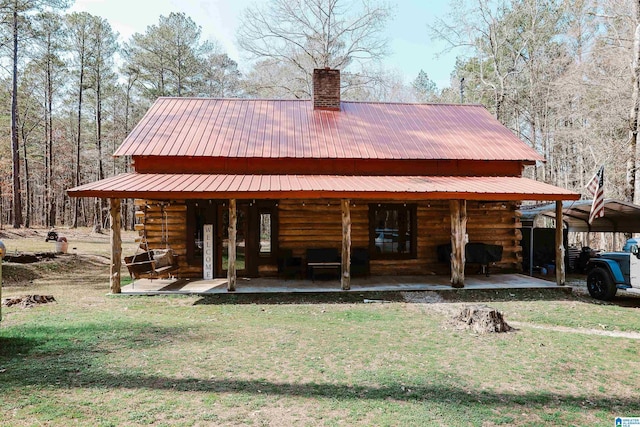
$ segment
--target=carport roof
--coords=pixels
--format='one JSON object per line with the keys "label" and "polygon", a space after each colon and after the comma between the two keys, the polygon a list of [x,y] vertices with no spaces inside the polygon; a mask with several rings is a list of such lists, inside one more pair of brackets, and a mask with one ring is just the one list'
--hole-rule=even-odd
{"label": "carport roof", "polygon": [[[636,205],[631,203],[613,199],[605,199],[605,213],[604,217],[595,219],[590,226],[588,222],[592,203],[592,200],[568,201],[563,202],[563,220],[570,232],[617,232],[636,233],[640,232],[640,205]],[[531,226],[538,215],[542,215],[550,218],[555,219],[555,203],[550,204],[536,205],[529,207],[525,206],[521,207],[522,216],[520,221],[526,226]]]}

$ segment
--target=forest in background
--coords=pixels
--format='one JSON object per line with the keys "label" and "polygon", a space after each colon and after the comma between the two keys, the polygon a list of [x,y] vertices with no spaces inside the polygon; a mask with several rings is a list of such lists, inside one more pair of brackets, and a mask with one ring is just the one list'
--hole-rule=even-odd
{"label": "forest in background", "polygon": [[[451,15],[440,17],[430,28],[431,38],[445,41],[458,55],[449,86],[439,90],[425,69],[405,83],[405,76],[384,67],[389,43],[382,35],[395,10],[393,4],[360,0],[274,0],[245,9],[237,35],[238,46],[253,59],[241,66],[224,52],[217,41],[203,39],[198,21],[180,12],[159,17],[157,23],[123,41],[104,18],[86,13],[67,13],[69,0],[0,0],[0,205],[0,223],[15,226],[94,226],[98,231],[109,223],[105,200],[67,198],[65,189],[128,171],[130,159],[110,156],[158,96],[174,96],[308,99],[311,94],[311,69],[326,66],[342,70],[343,99],[361,101],[475,103],[484,105],[515,134],[546,157],[547,162],[527,168],[524,175],[582,193],[599,166],[605,164],[605,196],[636,202],[640,199],[637,140],[640,73],[640,0],[456,0]],[[123,203],[124,224],[132,223],[131,202]]]}

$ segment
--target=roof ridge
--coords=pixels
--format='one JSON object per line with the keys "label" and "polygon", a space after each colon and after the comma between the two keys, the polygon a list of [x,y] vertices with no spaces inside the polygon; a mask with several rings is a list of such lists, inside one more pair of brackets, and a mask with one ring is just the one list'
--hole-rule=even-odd
{"label": "roof ridge", "polygon": [[[181,100],[203,100],[226,101],[245,101],[258,102],[262,101],[275,102],[312,102],[312,99],[293,99],[271,98],[244,98],[222,97],[208,97],[188,96],[184,97],[168,96],[161,96],[156,99]],[[444,106],[477,107],[486,108],[484,105],[475,103],[450,103],[428,102],[391,101],[372,101],[350,100],[340,100],[341,103],[374,104],[397,105],[421,105]]]}
{"label": "roof ridge", "polygon": [[188,96],[184,97],[170,96],[161,96],[156,99],[181,100],[209,100],[232,101],[278,101],[307,102],[312,100],[310,99],[289,99],[267,98],[259,98],[221,97],[208,97]]}
{"label": "roof ridge", "polygon": [[486,108],[483,104],[471,104],[449,103],[427,102],[411,102],[405,101],[401,102],[385,101],[346,101],[344,100],[340,102],[347,103],[374,104],[379,104],[402,105],[420,105],[443,106],[450,106],[473,107],[479,107]]}

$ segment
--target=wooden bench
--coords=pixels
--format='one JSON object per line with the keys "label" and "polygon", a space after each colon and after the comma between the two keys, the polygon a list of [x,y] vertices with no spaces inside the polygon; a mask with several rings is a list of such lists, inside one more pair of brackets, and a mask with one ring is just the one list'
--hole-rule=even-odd
{"label": "wooden bench", "polygon": [[318,275],[335,277],[340,278],[341,268],[341,257],[339,251],[334,248],[312,248],[307,250],[307,274],[314,282]]}

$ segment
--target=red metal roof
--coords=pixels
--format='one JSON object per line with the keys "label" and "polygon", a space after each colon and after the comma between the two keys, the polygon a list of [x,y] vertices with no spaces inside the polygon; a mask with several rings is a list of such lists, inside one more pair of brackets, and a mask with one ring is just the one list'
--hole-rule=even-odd
{"label": "red metal roof", "polygon": [[313,111],[312,101],[185,98],[159,98],[114,154],[118,156],[195,156],[246,158],[413,159],[424,160],[454,159],[523,161],[529,163],[545,159],[501,124],[482,106],[470,105],[375,103],[341,102],[341,111]]}
{"label": "red metal roof", "polygon": [[329,198],[413,200],[441,199],[496,200],[578,200],[579,194],[548,184],[520,177],[372,176],[290,175],[158,174],[127,173],[84,185],[68,190],[68,195],[78,197],[176,199],[236,198],[240,199],[263,198]]}

